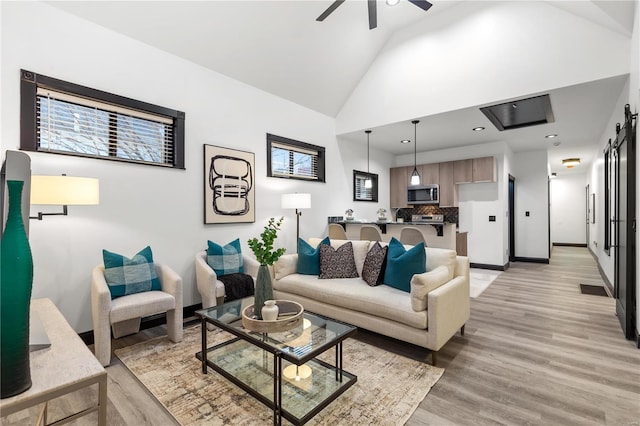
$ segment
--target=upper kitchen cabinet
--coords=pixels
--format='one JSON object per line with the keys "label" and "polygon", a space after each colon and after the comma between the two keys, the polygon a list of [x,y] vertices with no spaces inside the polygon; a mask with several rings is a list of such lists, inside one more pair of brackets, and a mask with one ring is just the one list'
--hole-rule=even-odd
{"label": "upper kitchen cabinet", "polygon": [[454,180],[454,161],[444,162],[439,163],[439,186],[440,191],[439,198],[439,203],[440,207],[458,207],[457,192],[457,187]]}
{"label": "upper kitchen cabinet", "polygon": [[468,159],[466,160],[457,160],[453,162],[454,171],[454,182],[457,184],[465,183],[469,183],[473,182],[473,159]]}
{"label": "upper kitchen cabinet", "polygon": [[410,175],[413,170],[413,166],[408,167],[396,167],[390,169],[390,208],[403,208],[408,207],[407,198],[407,189],[409,185],[409,179]]}
{"label": "upper kitchen cabinet", "polygon": [[496,161],[495,157],[485,157],[481,158],[474,158],[472,162],[472,172],[473,182],[496,182],[497,178],[496,165]]}
{"label": "upper kitchen cabinet", "polygon": [[433,163],[429,164],[418,165],[417,167],[421,177],[421,185],[439,184],[439,163]]}

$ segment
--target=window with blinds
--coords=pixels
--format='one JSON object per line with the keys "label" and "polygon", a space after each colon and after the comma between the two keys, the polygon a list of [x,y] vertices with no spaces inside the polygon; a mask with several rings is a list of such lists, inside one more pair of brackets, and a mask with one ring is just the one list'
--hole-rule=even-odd
{"label": "window with blinds", "polygon": [[371,201],[378,202],[378,175],[376,174],[354,170],[353,173],[353,201]]}
{"label": "window with blinds", "polygon": [[316,181],[325,182],[325,165],[324,163],[325,151],[324,147],[317,146],[310,144],[274,135],[267,134],[268,162],[267,166],[269,177],[277,177]]}
{"label": "window with blinds", "polygon": [[21,148],[34,151],[84,156],[170,167],[184,168],[184,113],[145,103],[23,71],[23,108],[25,103],[29,105],[28,113],[23,116],[23,127],[21,131]]}

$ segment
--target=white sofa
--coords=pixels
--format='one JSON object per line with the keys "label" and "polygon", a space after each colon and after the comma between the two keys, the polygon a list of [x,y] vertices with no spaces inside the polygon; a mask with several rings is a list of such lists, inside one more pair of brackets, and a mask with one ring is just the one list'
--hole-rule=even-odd
{"label": "white sofa", "polygon": [[[303,275],[296,272],[298,254],[285,254],[273,265],[272,272],[275,299],[295,301],[303,305],[306,310],[349,323],[368,330],[430,349],[432,353],[432,363],[436,365],[437,353],[459,329],[464,334],[464,326],[470,315],[469,282],[469,259],[458,255],[452,250],[426,247],[426,273],[413,275],[410,293],[385,285],[371,287],[362,278],[320,279],[315,275]],[[360,277],[367,252],[374,242],[364,241],[352,241],[357,272]],[[345,243],[345,240],[331,240],[332,247],[336,248]],[[308,242],[316,248],[320,240],[311,238]]]}

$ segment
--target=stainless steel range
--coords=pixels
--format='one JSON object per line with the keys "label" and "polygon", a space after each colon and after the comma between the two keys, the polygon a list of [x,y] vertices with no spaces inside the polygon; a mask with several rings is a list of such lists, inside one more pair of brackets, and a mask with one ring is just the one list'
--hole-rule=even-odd
{"label": "stainless steel range", "polygon": [[435,214],[431,215],[412,215],[411,220],[411,222],[415,223],[434,224],[443,224],[444,222],[444,215],[438,214]]}

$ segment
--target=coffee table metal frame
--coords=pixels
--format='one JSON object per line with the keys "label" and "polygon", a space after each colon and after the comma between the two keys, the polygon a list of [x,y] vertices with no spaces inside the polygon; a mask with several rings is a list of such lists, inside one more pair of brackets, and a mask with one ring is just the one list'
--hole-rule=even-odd
{"label": "coffee table metal frame", "polygon": [[[283,417],[295,425],[303,425],[358,381],[356,376],[343,370],[342,342],[357,332],[357,327],[342,322],[305,311],[303,315],[308,320],[332,325],[341,329],[339,334],[331,336],[316,346],[306,347],[297,353],[286,350],[286,343],[273,339],[273,334],[252,332],[243,328],[241,322],[241,313],[235,317],[229,312],[241,312],[241,306],[253,302],[251,297],[200,310],[195,313],[201,320],[201,351],[195,354],[201,362],[203,374],[207,374],[208,366],[273,410],[273,425],[281,425]],[[335,371],[335,380],[340,384],[338,388],[317,404],[303,416],[299,418],[283,407],[282,395],[283,379],[283,359],[298,366],[312,361],[315,367]],[[227,350],[229,346],[243,341],[261,349],[266,361],[267,353],[272,354],[274,358],[272,375],[273,379],[273,398],[264,395],[208,358],[208,353]],[[236,336],[236,337],[207,349],[207,324],[211,324]],[[315,358],[333,347],[335,348],[335,366]]]}

